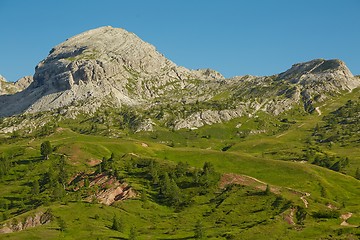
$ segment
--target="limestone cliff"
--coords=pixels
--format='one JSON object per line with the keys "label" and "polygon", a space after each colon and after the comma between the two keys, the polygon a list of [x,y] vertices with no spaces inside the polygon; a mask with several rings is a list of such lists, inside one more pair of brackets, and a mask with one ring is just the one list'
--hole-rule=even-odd
{"label": "limestone cliff", "polygon": [[103,27],[85,32],[69,39],[53,48],[47,58],[38,64],[35,71],[33,84],[23,93],[1,99],[0,106],[0,116],[8,116],[25,112],[34,112],[45,111],[71,105],[75,102],[82,101],[89,111],[93,111],[104,102],[110,102],[114,105],[121,106],[121,104],[132,105],[147,104],[148,100],[178,91],[188,86],[187,79],[199,79],[206,80],[223,78],[220,74],[212,70],[202,70],[194,71],[178,66],[156,51],[155,47],[143,41],[134,34],[122,29],[109,27]]}
{"label": "limestone cliff", "polygon": [[28,86],[25,90],[12,95],[0,96],[0,118],[21,114],[54,111],[62,116],[75,118],[79,113],[92,114],[105,107],[120,109],[125,105],[135,110],[146,121],[138,125],[138,130],[152,130],[154,124],[161,124],[175,129],[200,127],[207,124],[219,123],[243,116],[253,117],[260,110],[274,115],[278,115],[296,106],[303,106],[304,110],[310,113],[314,111],[314,104],[321,102],[335,95],[351,91],[360,85],[360,79],[353,76],[343,61],[318,59],[293,65],[290,69],[277,75],[260,77],[250,76],[234,77],[226,80],[220,73],[210,69],[190,70],[177,65],[158,52],[154,46],[145,42],[135,35],[123,29],[110,27],[103,27],[82,33],[67,40],[52,49],[47,57],[37,65],[33,79],[24,79],[15,84],[19,89]]}
{"label": "limestone cliff", "polygon": [[25,89],[30,85],[33,80],[32,76],[26,76],[22,78],[15,82],[7,82],[5,78],[4,77],[0,75],[0,95],[4,95],[13,94],[17,92],[23,91]]}

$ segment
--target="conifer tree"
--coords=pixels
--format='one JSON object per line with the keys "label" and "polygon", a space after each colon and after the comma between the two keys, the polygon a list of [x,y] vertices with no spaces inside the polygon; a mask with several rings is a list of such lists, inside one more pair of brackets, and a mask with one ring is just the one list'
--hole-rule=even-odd
{"label": "conifer tree", "polygon": [[137,232],[135,227],[133,225],[130,229],[129,238],[129,240],[136,240],[137,238]]}
{"label": "conifer tree", "polygon": [[122,219],[117,218],[116,214],[115,216],[114,214],[111,228],[112,229],[116,231],[122,232],[123,230],[123,224],[121,220]]}
{"label": "conifer tree", "polygon": [[202,224],[200,220],[198,220],[195,225],[194,231],[194,235],[195,239],[203,239],[204,237],[204,229]]}
{"label": "conifer tree", "polygon": [[271,191],[271,189],[268,183],[266,187],[264,194],[265,192],[265,195],[270,195]]}
{"label": "conifer tree", "polygon": [[167,172],[165,172],[163,179],[161,183],[161,185],[160,190],[162,195],[166,197],[169,195],[170,185],[171,184],[169,176]]}
{"label": "conifer tree", "polygon": [[356,170],[355,174],[355,178],[359,180],[360,180],[360,169],[359,166]]}
{"label": "conifer tree", "polygon": [[40,148],[41,154],[44,158],[46,160],[50,159],[49,158],[49,156],[52,152],[52,150],[51,143],[49,141],[46,141],[42,143]]}
{"label": "conifer tree", "polygon": [[38,195],[40,191],[40,188],[38,180],[34,180],[32,184],[31,194],[34,196]]}

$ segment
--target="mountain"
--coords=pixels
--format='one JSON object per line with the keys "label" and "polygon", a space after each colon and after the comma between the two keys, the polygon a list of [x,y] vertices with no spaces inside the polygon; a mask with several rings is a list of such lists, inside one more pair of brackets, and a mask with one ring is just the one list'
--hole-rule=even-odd
{"label": "mountain", "polygon": [[[32,83],[25,91],[0,98],[0,116],[5,117],[19,114],[58,110],[62,116],[74,118],[79,114],[92,115],[100,109],[109,108],[122,108],[121,106],[131,106],[147,126],[159,124],[176,129],[188,128],[192,129],[211,124],[223,122],[242,116],[254,116],[259,111],[276,115],[300,106],[303,110],[312,113],[315,109],[315,104],[342,92],[348,92],[360,85],[360,78],[355,78],[342,61],[318,59],[293,65],[290,69],[277,75],[261,77],[245,76],[226,79],[219,73],[211,69],[191,70],[178,66],[166,58],[151,45],[143,41],[134,34],[122,29],[107,26],[88,31],[73,37],[53,48],[47,57],[37,65]],[[159,111],[163,114],[154,114]]]}
{"label": "mountain", "polygon": [[360,213],[360,120],[360,78],[353,76],[343,61],[318,59],[295,64],[284,72],[270,76],[239,76],[227,79],[212,69],[191,70],[178,66],[156,51],[155,47],[122,29],[104,27],[85,32],[69,39],[53,48],[45,59],[39,63],[33,76],[11,83],[1,79],[0,116],[0,239],[7,239],[201,239],[278,239],[359,239]]}
{"label": "mountain", "polygon": [[116,106],[123,104],[132,105],[147,104],[149,99],[176,91],[180,88],[185,88],[187,79],[219,79],[223,78],[219,73],[209,70],[192,71],[176,65],[156,51],[155,47],[143,41],[135,35],[124,30],[110,27],[102,27],[78,35],[69,39],[52,49],[48,57],[37,65],[34,76],[34,82],[25,92],[4,99],[0,107],[2,116],[8,116],[25,112],[36,112],[49,110],[71,105],[75,102],[84,101],[84,109],[91,111],[95,110],[103,103],[107,101]]}

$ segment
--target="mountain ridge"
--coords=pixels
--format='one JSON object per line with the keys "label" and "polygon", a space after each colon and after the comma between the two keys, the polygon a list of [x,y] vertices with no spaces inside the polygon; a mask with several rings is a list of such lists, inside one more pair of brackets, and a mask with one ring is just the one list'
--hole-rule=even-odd
{"label": "mountain ridge", "polygon": [[0,95],[7,95],[16,93],[24,90],[32,83],[33,79],[33,77],[31,76],[26,76],[19,79],[15,82],[8,82],[4,77],[0,75]]}
{"label": "mountain ridge", "polygon": [[[271,76],[258,77],[248,75],[226,79],[219,73],[212,69],[191,70],[178,66],[156,50],[154,46],[142,40],[134,34],[123,29],[106,26],[81,33],[54,47],[46,58],[36,66],[33,82],[23,91],[15,94],[0,97],[0,118],[26,113],[34,113],[61,109],[62,115],[73,118],[80,113],[93,115],[99,108],[131,106],[136,109],[149,110],[171,105],[187,109],[173,117],[170,112],[161,119],[161,123],[176,129],[186,128],[190,129],[226,121],[243,116],[253,116],[259,111],[277,115],[298,105],[303,105],[304,110],[311,113],[315,110],[314,103],[325,101],[330,96],[343,92],[349,92],[360,85],[360,79],[354,77],[343,61],[318,59],[302,63],[295,64],[289,69],[282,73]],[[144,116],[147,122],[154,124],[154,117]]]}
{"label": "mountain ridge", "polygon": [[[56,239],[60,237],[68,239],[192,239],[197,238],[220,239],[270,239],[357,239],[360,235],[360,187],[360,123],[360,77],[354,77],[342,60],[316,59],[294,65],[284,72],[270,76],[239,76],[228,79],[211,69],[192,70],[177,66],[135,35],[122,29],[105,27],[80,34],[54,47],[46,58],[38,64],[34,77],[19,81],[18,86],[30,84],[24,91],[0,96],[0,113],[10,117],[0,117],[0,232],[6,239]],[[0,84],[13,85],[0,80]]]}

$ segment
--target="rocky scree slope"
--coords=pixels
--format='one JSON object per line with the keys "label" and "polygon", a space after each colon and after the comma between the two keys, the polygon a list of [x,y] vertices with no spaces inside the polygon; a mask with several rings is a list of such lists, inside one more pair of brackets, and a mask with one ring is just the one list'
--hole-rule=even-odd
{"label": "rocky scree slope", "polygon": [[[35,71],[34,80],[26,90],[15,94],[0,97],[0,117],[60,109],[61,115],[73,117],[80,113],[92,114],[102,106],[119,107],[124,105],[150,113],[146,116],[142,116],[151,126],[153,120],[176,129],[200,127],[204,125],[223,122],[241,116],[254,116],[259,110],[276,115],[297,106],[303,107],[305,111],[311,112],[315,109],[313,105],[337,94],[350,91],[360,85],[360,79],[353,76],[343,61],[318,59],[293,65],[289,70],[277,75],[261,77],[245,76],[226,79],[219,73],[213,70],[191,70],[178,66],[166,58],[151,45],[143,41],[134,34],[122,29],[109,27],[102,27],[76,35],[53,48],[47,58],[38,64]],[[165,111],[160,117],[150,112]]]}

